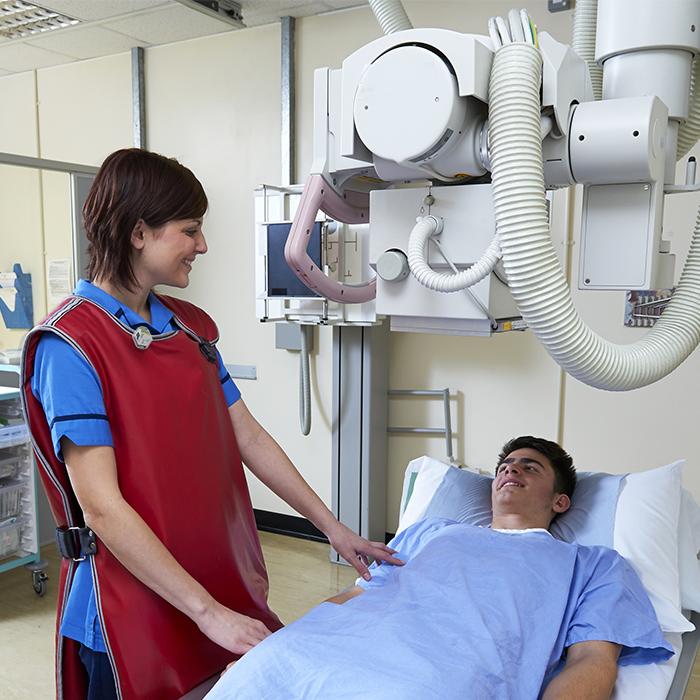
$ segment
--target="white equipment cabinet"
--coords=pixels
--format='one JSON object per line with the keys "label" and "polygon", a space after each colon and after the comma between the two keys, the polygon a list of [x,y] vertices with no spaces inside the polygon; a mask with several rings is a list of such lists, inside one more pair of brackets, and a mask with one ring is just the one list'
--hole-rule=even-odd
{"label": "white equipment cabinet", "polygon": [[[0,385],[0,573],[22,566],[26,567],[31,572],[33,588],[40,597],[46,593],[47,563],[40,558],[38,535],[37,500],[35,469],[28,427],[23,416],[19,389]],[[15,382],[7,381],[9,374],[19,375],[19,368],[15,366],[0,366],[0,378],[3,384]]]}

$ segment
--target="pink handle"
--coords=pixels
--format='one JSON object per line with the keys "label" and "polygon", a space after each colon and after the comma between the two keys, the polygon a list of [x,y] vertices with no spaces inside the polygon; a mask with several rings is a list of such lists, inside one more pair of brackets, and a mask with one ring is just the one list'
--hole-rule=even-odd
{"label": "pink handle", "polygon": [[374,299],[376,295],[376,278],[358,285],[344,284],[331,279],[318,267],[308,255],[307,250],[317,213],[321,210],[339,222],[350,223],[369,223],[369,194],[349,192],[344,198],[337,194],[333,188],[326,183],[319,173],[310,176],[303,190],[301,201],[294,219],[285,247],[285,260],[296,275],[305,285],[330,300],[345,303],[362,303]]}

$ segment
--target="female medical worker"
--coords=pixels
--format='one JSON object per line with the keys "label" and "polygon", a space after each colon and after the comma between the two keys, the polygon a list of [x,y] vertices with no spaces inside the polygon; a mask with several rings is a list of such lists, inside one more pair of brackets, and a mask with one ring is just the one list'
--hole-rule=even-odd
{"label": "female medical worker", "polygon": [[186,288],[195,258],[208,250],[201,227],[208,200],[198,179],[177,161],[137,149],[116,151],[106,159],[96,177],[83,210],[89,248],[88,281],[80,280],[74,293],[27,336],[23,353],[23,397],[42,478],[59,528],[56,534],[63,557],[60,580],[56,677],[59,698],[170,700],[181,696],[282,626],[267,604],[267,577],[241,459],[266,485],[325,532],[335,549],[366,577],[368,556],[397,563],[385,545],[364,540],[336,521],[282,451],[247,410],[216,349],[218,328],[202,310],[184,301],[152,292],[156,284]]}

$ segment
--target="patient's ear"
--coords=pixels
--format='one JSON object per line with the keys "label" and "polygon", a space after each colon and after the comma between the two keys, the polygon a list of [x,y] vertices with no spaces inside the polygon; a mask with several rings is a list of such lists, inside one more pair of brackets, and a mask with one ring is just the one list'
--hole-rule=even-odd
{"label": "patient's ear", "polygon": [[568,495],[561,493],[563,494],[558,494],[557,493],[552,505],[552,509],[555,513],[560,514],[566,512],[570,507],[571,501]]}

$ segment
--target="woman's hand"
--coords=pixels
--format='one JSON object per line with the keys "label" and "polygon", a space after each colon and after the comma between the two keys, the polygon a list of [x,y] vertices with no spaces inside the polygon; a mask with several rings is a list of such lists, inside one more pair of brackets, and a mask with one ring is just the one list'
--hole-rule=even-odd
{"label": "woman's hand", "polygon": [[368,569],[370,558],[398,566],[402,566],[405,562],[391,555],[397,552],[383,543],[369,541],[353,532],[340,522],[336,522],[335,526],[326,533],[331,544],[338,554],[354,567],[365,580],[370,580],[371,576]]}
{"label": "woman's hand", "polygon": [[214,601],[196,621],[200,631],[212,641],[235,654],[242,655],[248,651],[271,634],[267,627],[260,621],[235,612]]}
{"label": "woman's hand", "polygon": [[228,664],[222,672],[219,677],[221,679],[229,670],[233,668],[233,666],[237,663],[237,659]]}

